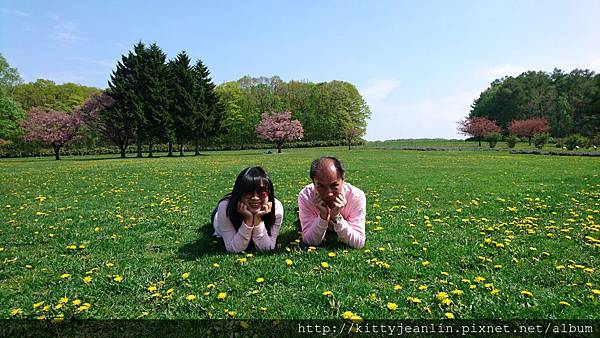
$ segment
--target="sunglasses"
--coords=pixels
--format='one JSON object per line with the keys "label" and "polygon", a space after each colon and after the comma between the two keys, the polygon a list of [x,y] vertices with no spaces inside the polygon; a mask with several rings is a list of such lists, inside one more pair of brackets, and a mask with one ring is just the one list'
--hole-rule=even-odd
{"label": "sunglasses", "polygon": [[261,187],[259,188],[253,192],[251,192],[243,193],[243,197],[246,198],[250,198],[255,194],[261,199],[267,198],[269,195],[269,190],[263,187]]}

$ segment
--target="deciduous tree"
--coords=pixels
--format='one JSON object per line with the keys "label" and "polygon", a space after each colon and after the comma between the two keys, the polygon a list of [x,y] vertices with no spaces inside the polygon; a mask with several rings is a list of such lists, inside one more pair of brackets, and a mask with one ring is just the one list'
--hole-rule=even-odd
{"label": "deciduous tree", "polygon": [[303,129],[299,120],[291,120],[291,112],[287,111],[285,112],[273,112],[269,114],[265,112],[261,114],[261,120],[256,127],[256,132],[259,137],[276,143],[278,153],[281,153],[281,148],[285,141],[298,140],[303,138]]}
{"label": "deciduous tree", "polygon": [[536,134],[544,133],[551,129],[546,119],[542,117],[536,117],[524,120],[515,120],[510,122],[508,127],[509,133],[515,135],[524,137],[528,137],[529,145],[531,144],[532,137]]}
{"label": "deciduous tree", "polygon": [[481,146],[481,141],[486,135],[490,133],[495,132],[499,133],[500,129],[496,123],[484,117],[474,117],[470,118],[467,118],[458,122],[458,131],[465,135],[470,135],[475,138],[479,141],[479,146]]}
{"label": "deciduous tree", "polygon": [[35,107],[28,111],[25,119],[21,121],[21,125],[25,131],[25,140],[30,141],[40,141],[49,145],[54,149],[56,161],[60,159],[60,149],[66,144],[71,141],[76,137],[78,129],[82,123],[81,117],[77,114],[68,114],[62,111],[50,110],[42,110]]}

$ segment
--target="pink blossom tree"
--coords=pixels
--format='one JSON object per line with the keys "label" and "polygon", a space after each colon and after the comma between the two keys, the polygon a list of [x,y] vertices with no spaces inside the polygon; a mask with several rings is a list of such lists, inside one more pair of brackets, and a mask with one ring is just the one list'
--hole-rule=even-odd
{"label": "pink blossom tree", "polygon": [[344,129],[344,137],[345,139],[348,143],[348,150],[351,150],[351,146],[352,142],[359,138],[363,133],[363,130],[355,126],[349,126]]}
{"label": "pink blossom tree", "polygon": [[508,129],[510,134],[519,136],[528,137],[529,143],[531,146],[531,140],[534,135],[544,133],[551,129],[546,119],[542,117],[535,117],[530,119],[522,120],[514,120],[509,123]]}
{"label": "pink blossom tree", "polygon": [[81,124],[82,120],[78,114],[68,114],[62,111],[48,110],[48,111],[33,107],[26,115],[25,119],[20,122],[21,126],[25,132],[24,140],[29,141],[40,141],[49,145],[54,149],[56,160],[60,160],[59,152],[62,146],[74,139]]}
{"label": "pink blossom tree", "polygon": [[261,114],[261,120],[256,127],[257,136],[263,139],[270,141],[275,142],[279,153],[281,153],[282,144],[287,141],[302,139],[304,130],[299,120],[291,120],[291,112],[286,111],[284,112],[273,112],[269,114],[265,112]]}
{"label": "pink blossom tree", "polygon": [[499,126],[495,122],[488,119],[484,117],[472,117],[458,122],[458,131],[465,135],[470,135],[476,138],[479,142],[479,146],[481,146],[481,140],[489,134],[492,133],[499,133],[501,130]]}

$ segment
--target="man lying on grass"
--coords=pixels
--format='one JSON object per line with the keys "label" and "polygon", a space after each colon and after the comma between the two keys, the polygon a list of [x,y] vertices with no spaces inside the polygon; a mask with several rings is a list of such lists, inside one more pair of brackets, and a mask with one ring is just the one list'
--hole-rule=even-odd
{"label": "man lying on grass", "polygon": [[322,157],[312,162],[310,172],[312,183],[304,187],[298,196],[299,215],[303,241],[309,245],[319,245],[323,242],[326,232],[335,232],[341,242],[355,248],[363,248],[365,241],[365,230],[366,198],[363,191],[346,182],[344,177],[345,171],[341,162],[336,157]]}

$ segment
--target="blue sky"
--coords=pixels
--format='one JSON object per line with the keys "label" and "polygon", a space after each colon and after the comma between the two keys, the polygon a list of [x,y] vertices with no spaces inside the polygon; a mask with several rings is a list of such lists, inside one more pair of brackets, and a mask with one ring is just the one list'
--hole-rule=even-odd
{"label": "blue sky", "polygon": [[369,140],[408,138],[464,138],[456,132],[456,121],[467,115],[472,102],[494,79],[528,70],[550,71],[555,67],[568,71],[580,67],[600,72],[600,0],[476,1],[441,0],[435,1],[385,1],[381,0],[345,1],[312,0],[278,1],[241,0],[237,1],[93,1],[54,1],[0,0],[0,52],[28,83],[42,77],[59,83],[72,82],[104,88],[117,61],[137,42],[156,43],[172,58],[183,49],[194,59],[200,58],[209,67],[215,84],[235,80],[243,76],[280,76],[284,81],[303,80],[314,82],[343,80],[355,84],[373,111],[365,137]]}

